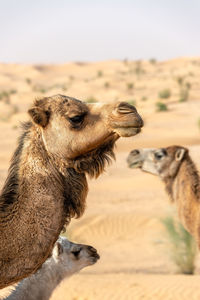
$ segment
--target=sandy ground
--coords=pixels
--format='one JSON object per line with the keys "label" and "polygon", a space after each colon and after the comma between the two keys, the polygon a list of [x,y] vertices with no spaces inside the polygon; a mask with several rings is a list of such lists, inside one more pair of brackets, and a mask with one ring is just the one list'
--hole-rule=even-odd
{"label": "sandy ground", "polygon": [[[153,65],[148,62],[141,63],[145,71],[139,79],[134,72],[136,62],[107,62],[92,64],[73,64],[54,66],[0,65],[0,90],[16,89],[15,93],[9,95],[9,100],[4,97],[0,101],[0,186],[4,182],[12,153],[15,147],[17,137],[20,131],[18,127],[19,121],[27,120],[26,111],[34,97],[61,93],[83,99],[94,97],[98,100],[110,101],[134,99],[139,112],[144,118],[145,126],[141,134],[132,138],[122,139],[117,142],[116,153],[116,160],[98,180],[89,180],[90,189],[87,201],[87,208],[84,216],[80,219],[72,221],[67,230],[67,236],[73,241],[93,245],[101,255],[101,259],[96,265],[86,268],[61,284],[52,296],[51,300],[94,300],[98,299],[169,300],[200,300],[200,275],[198,259],[196,275],[192,276],[178,274],[178,270],[170,258],[166,235],[161,219],[172,214],[174,208],[170,205],[162,184],[158,178],[140,171],[128,169],[126,163],[126,157],[133,148],[142,147],[156,147],[180,144],[189,147],[193,158],[198,166],[200,161],[200,133],[198,125],[198,120],[200,116],[200,106],[199,81],[200,71],[198,58],[182,59],[159,63]],[[189,100],[182,103],[178,102],[178,87],[175,77],[182,76],[191,82],[191,88]],[[155,104],[158,100],[158,92],[166,87],[171,89],[172,95],[170,99],[162,100],[170,107],[168,112],[155,112]],[[134,82],[135,88],[131,91],[127,90],[127,82]],[[42,92],[34,89],[38,85],[46,90]],[[105,89],[104,83],[109,81],[110,87]],[[148,98],[144,101],[140,98],[144,96]],[[27,84],[27,78],[32,81]],[[98,71],[102,72],[100,77]]]}

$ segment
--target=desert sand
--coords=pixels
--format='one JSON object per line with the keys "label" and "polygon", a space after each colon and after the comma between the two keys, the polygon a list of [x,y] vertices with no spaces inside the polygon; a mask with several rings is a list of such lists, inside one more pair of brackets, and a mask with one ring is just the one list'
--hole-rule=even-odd
{"label": "desert sand", "polygon": [[[51,300],[84,300],[109,299],[124,300],[128,299],[139,300],[200,300],[200,280],[199,255],[197,258],[195,275],[184,275],[179,273],[177,268],[171,259],[165,230],[162,224],[161,219],[172,214],[174,209],[170,204],[161,181],[152,175],[143,173],[139,170],[127,169],[126,156],[133,148],[142,147],[160,147],[175,144],[180,144],[189,147],[192,157],[199,167],[200,160],[200,130],[199,126],[200,112],[200,58],[182,58],[163,62],[143,61],[139,62],[119,61],[112,61],[93,63],[71,63],[63,65],[16,65],[0,64],[0,188],[6,177],[10,158],[15,148],[17,138],[20,132],[20,121],[28,120],[26,111],[35,97],[41,97],[60,93],[86,101],[112,102],[117,100],[128,101],[135,104],[145,123],[144,129],[136,137],[120,139],[117,143],[116,152],[116,159],[103,175],[96,180],[89,180],[89,192],[86,211],[83,217],[72,221],[65,234],[74,242],[90,244],[97,248],[101,256],[100,260],[96,265],[87,268],[62,283],[53,294]],[[180,86],[177,80],[181,77],[184,83],[190,84],[188,99],[180,103]],[[160,99],[158,93],[164,89],[170,89],[172,95],[166,99]],[[156,112],[156,102],[161,102],[167,105],[169,111]]]}

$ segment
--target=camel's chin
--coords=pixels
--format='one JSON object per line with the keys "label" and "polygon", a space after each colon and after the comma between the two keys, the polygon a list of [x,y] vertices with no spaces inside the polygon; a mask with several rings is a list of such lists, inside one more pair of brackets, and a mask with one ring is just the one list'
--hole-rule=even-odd
{"label": "camel's chin", "polygon": [[139,132],[140,134],[141,128],[124,127],[119,127],[121,128],[116,128],[115,131],[119,136],[124,137],[129,137],[137,135]]}

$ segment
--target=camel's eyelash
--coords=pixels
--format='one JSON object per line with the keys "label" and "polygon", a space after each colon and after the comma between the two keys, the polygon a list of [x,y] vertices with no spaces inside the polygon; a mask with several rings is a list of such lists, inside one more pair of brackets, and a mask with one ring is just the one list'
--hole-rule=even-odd
{"label": "camel's eyelash", "polygon": [[73,127],[79,126],[84,120],[86,114],[84,113],[85,114],[78,115],[71,117],[67,117],[67,118]]}

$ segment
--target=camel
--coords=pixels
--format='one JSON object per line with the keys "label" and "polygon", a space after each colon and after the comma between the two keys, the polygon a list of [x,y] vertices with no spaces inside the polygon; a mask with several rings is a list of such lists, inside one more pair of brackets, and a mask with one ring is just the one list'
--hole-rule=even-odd
{"label": "camel", "polygon": [[114,156],[114,146],[116,141],[120,136],[125,137],[134,136],[140,132],[143,122],[135,107],[125,102],[121,102],[113,104],[87,104],[73,98],[61,95],[57,95],[36,100],[34,104],[29,110],[30,120],[23,125],[23,132],[19,139],[17,148],[14,153],[5,183],[0,196],[0,289],[19,281],[37,271],[48,257],[61,231],[70,221],[74,217],[79,218],[85,210],[85,201],[88,190],[86,175],[97,178],[104,170],[106,165]]}
{"label": "camel", "polygon": [[63,237],[59,237],[53,248],[52,256],[46,260],[40,269],[34,274],[24,279],[16,286],[14,290],[5,300],[48,300],[51,296],[56,287],[60,284],[63,279],[68,278],[85,267],[94,264],[99,258],[98,252],[94,248],[90,246],[72,243]]}
{"label": "camel", "polygon": [[160,177],[164,183],[166,191],[169,196],[171,201],[176,205],[179,217],[183,225],[193,236],[196,240],[200,249],[200,180],[198,172],[195,165],[190,156],[187,148],[180,146],[170,146],[166,148],[154,149],[136,149],[130,152],[127,161],[130,168],[140,168],[145,171]]}

